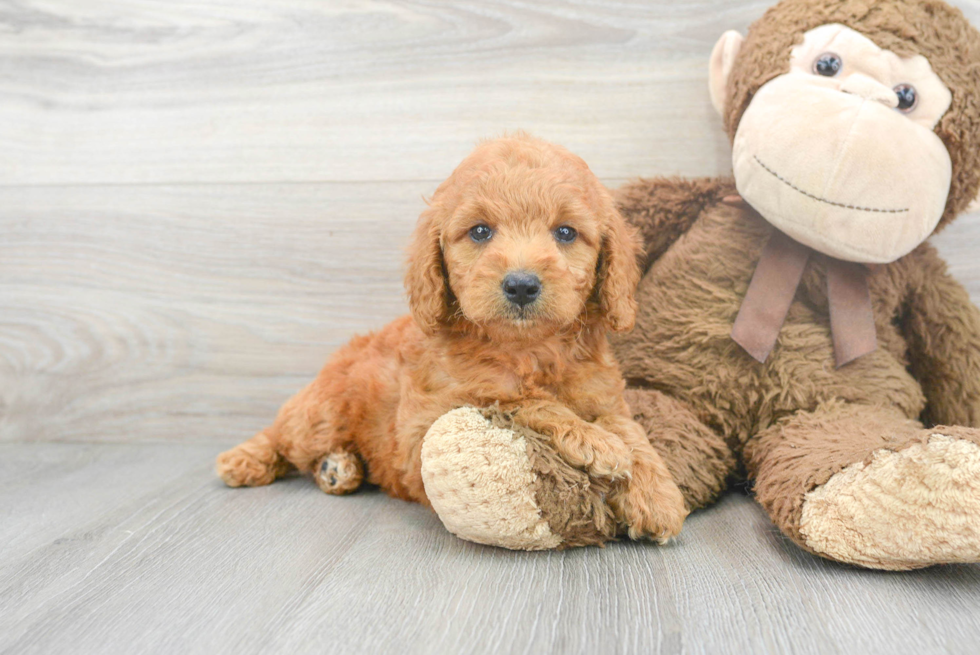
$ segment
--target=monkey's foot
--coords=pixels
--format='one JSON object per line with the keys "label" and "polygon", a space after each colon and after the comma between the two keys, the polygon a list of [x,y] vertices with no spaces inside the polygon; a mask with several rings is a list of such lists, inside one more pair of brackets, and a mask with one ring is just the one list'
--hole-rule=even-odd
{"label": "monkey's foot", "polygon": [[593,478],[565,462],[551,446],[547,438],[515,423],[512,416],[492,408],[481,410],[470,406],[450,411],[435,422],[426,435],[422,449],[422,475],[427,496],[434,510],[449,531],[465,540],[517,550],[537,550],[601,544],[616,537],[616,522],[605,498],[620,482]]}
{"label": "monkey's foot", "polygon": [[905,570],[947,563],[980,562],[980,446],[977,431],[963,428],[939,428],[928,430],[929,438],[917,441],[900,451],[878,450],[867,461],[851,464],[805,496],[799,531],[809,547],[816,552],[836,560],[876,569]]}

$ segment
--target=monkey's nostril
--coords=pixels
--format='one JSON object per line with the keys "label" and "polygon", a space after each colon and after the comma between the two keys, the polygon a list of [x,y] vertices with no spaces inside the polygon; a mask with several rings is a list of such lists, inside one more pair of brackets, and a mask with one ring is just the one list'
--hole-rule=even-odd
{"label": "monkey's nostril", "polygon": [[535,301],[540,294],[541,288],[540,279],[532,273],[524,271],[518,271],[516,272],[507,274],[504,278],[502,284],[502,289],[508,301],[523,307]]}

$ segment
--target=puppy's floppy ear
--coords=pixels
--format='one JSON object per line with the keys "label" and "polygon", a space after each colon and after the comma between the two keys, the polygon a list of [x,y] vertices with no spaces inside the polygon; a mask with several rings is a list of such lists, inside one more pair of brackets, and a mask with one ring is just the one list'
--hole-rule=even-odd
{"label": "puppy's floppy ear", "polygon": [[441,216],[443,208],[437,203],[422,213],[416,226],[408,253],[408,265],[404,281],[409,300],[410,310],[417,324],[428,335],[436,334],[440,326],[449,320],[449,290],[446,280],[440,240],[441,236]]}
{"label": "puppy's floppy ear", "polygon": [[635,299],[635,289],[640,279],[640,271],[637,261],[641,248],[636,230],[627,224],[609,197],[605,210],[605,224],[601,247],[599,268],[597,276],[600,309],[607,324],[612,331],[623,332],[631,330],[634,324],[637,306]]}

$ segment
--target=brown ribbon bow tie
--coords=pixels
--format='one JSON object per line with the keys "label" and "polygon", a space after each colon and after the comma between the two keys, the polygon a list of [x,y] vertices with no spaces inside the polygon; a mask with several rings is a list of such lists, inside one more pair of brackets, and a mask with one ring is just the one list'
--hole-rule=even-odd
{"label": "brown ribbon bow tie", "polygon": [[[762,253],[733,327],[731,337],[760,363],[765,362],[774,346],[793,300],[812,250],[775,229]],[[876,332],[865,266],[827,257],[827,290],[831,328],[837,368],[877,349]],[[739,196],[724,198],[726,204],[745,204]]]}

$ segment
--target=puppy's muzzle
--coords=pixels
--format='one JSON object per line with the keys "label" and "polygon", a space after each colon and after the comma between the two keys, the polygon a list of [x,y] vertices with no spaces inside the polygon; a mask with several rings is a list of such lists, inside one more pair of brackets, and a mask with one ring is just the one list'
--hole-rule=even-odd
{"label": "puppy's muzzle", "polygon": [[526,271],[517,271],[507,274],[504,278],[502,284],[503,293],[509,302],[522,308],[536,301],[541,292],[541,282],[537,275]]}

